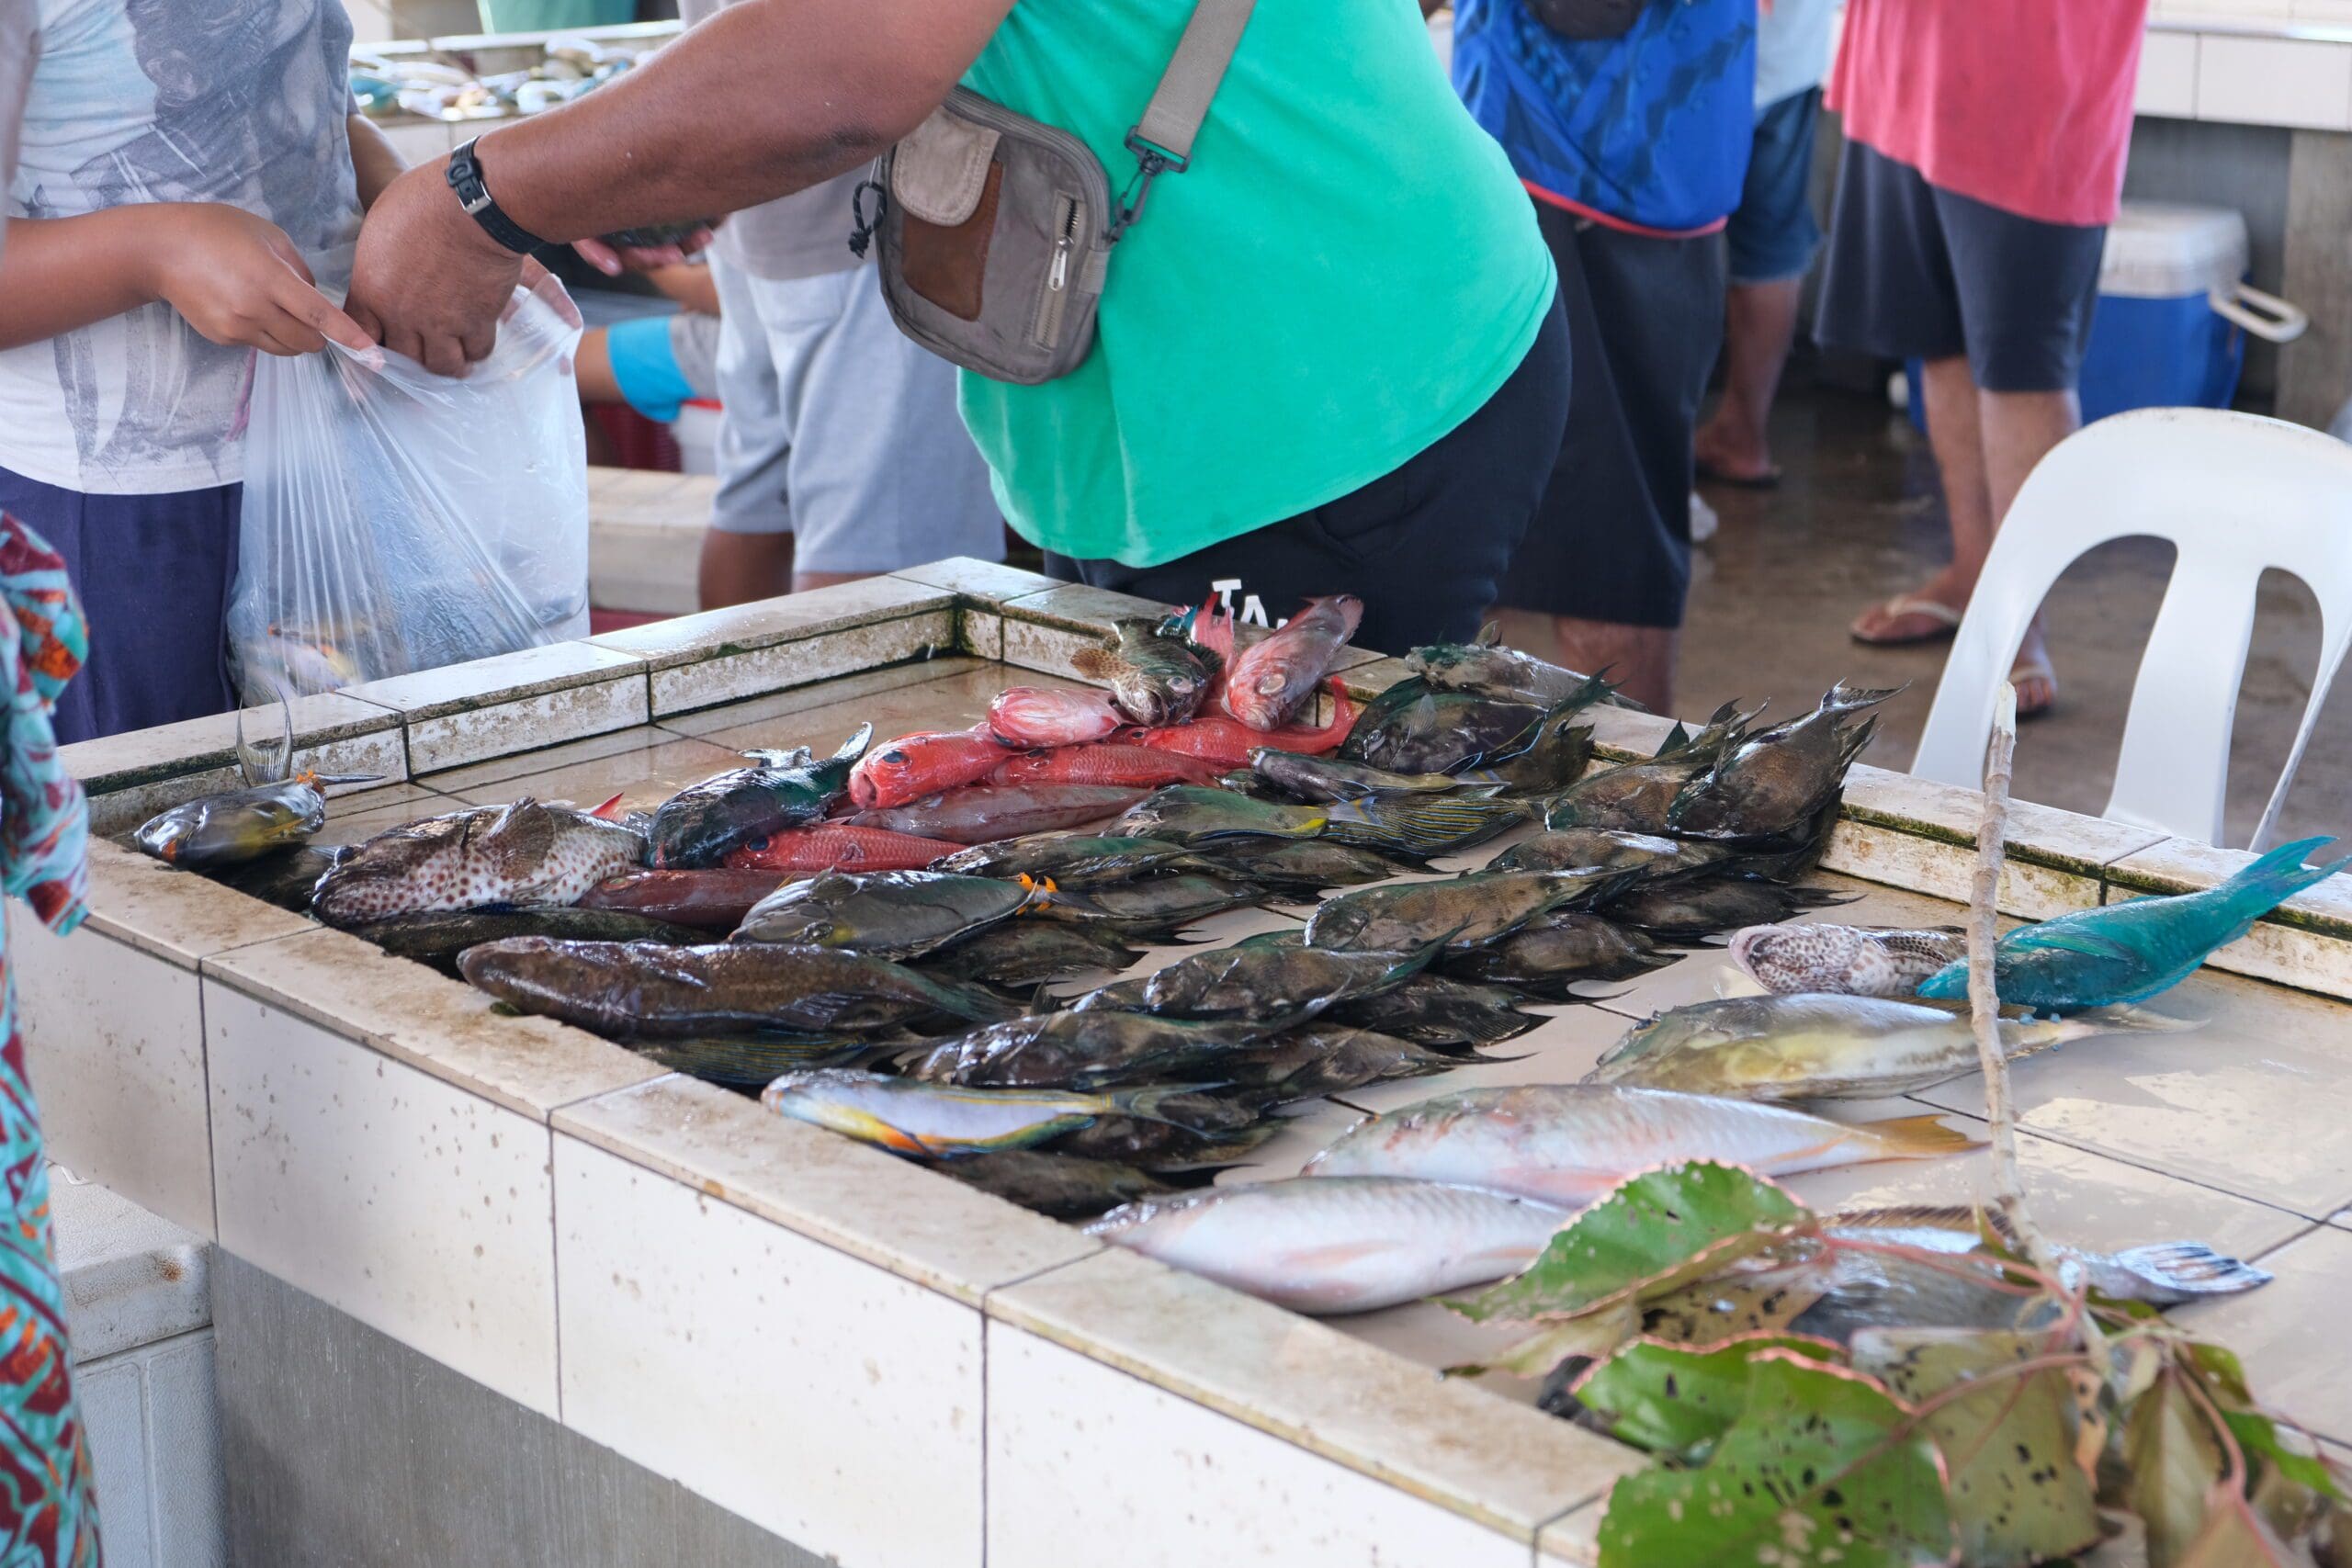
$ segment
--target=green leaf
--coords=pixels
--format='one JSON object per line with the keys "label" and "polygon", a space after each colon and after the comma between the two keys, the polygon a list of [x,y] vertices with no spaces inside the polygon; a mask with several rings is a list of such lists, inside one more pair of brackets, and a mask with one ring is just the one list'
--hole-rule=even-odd
{"label": "green leaf", "polygon": [[1710,1274],[1641,1299],[1638,1328],[1645,1337],[1686,1345],[1710,1345],[1745,1335],[1783,1331],[1826,1293],[1834,1266],[1828,1251],[1815,1245],[1774,1249],[1776,1258],[1787,1252],[1791,1260],[1775,1267],[1757,1268],[1753,1258],[1735,1263],[1730,1269]]}
{"label": "green leaf", "polygon": [[1583,1356],[1597,1359],[1611,1354],[1640,1332],[1640,1314],[1630,1300],[1579,1317],[1545,1325],[1535,1335],[1515,1343],[1478,1370],[1494,1370],[1521,1378],[1541,1378],[1570,1356]]}
{"label": "green leaf", "polygon": [[2214,1490],[2224,1472],[2222,1453],[2214,1431],[2177,1368],[2167,1366],[2129,1409],[2124,1427],[2124,1455],[2130,1472],[2126,1502],[2144,1524],[2149,1568],[2178,1568],[2205,1519],[2207,1495]]}
{"label": "green leaf", "polygon": [[1618,1300],[1657,1293],[1760,1249],[1815,1220],[1783,1188],[1737,1167],[1701,1161],[1667,1167],[1634,1177],[1579,1214],[1553,1236],[1543,1254],[1521,1276],[1446,1305],[1476,1322],[1496,1319],[1535,1322],[1580,1315]]}
{"label": "green leaf", "polygon": [[1751,1359],[1765,1350],[1779,1349],[1810,1359],[1838,1362],[1844,1354],[1831,1343],[1799,1336],[1760,1335],[1745,1337],[1702,1349],[1646,1340],[1629,1345],[1589,1371],[1570,1392],[1622,1440],[1689,1464],[1701,1461],[1745,1408]]}
{"label": "green leaf", "polygon": [[2325,1463],[2314,1452],[2289,1446],[2273,1419],[2259,1413],[2224,1410],[2222,1418],[2248,1456],[2256,1456],[2301,1486],[2342,1502],[2346,1495]]}
{"label": "green leaf", "polygon": [[2019,1568],[2097,1545],[2102,1535],[2091,1483],[2075,1459],[2074,1393],[2063,1369],[1990,1376],[2047,1352],[2047,1336],[1940,1329],[1865,1329],[1853,1336],[1853,1365],[1878,1379],[1897,1397],[1916,1406],[1961,1385],[1983,1382],[1980,1391],[1957,1395],[1923,1416],[1949,1470],[1951,1506],[1969,1568]]}
{"label": "green leaf", "polygon": [[1746,1409],[1719,1439],[1705,1467],[1688,1471],[1651,1469],[1618,1480],[1599,1532],[1600,1568],[1903,1568],[1952,1558],[1956,1541],[1938,1453],[1905,1407],[1871,1379],[1776,1349],[1760,1352],[1749,1363]]}

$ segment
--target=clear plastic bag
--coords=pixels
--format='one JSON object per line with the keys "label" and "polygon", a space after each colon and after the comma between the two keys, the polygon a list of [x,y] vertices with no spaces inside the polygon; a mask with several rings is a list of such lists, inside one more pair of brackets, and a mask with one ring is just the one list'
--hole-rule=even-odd
{"label": "clear plastic bag", "polygon": [[233,671],[243,692],[308,694],[586,635],[589,528],[583,430],[572,366],[581,333],[576,313],[551,281],[545,295],[519,288],[491,355],[460,380],[438,376],[399,354],[357,355],[331,343],[322,355],[258,355],[250,405],[239,573],[227,621]]}

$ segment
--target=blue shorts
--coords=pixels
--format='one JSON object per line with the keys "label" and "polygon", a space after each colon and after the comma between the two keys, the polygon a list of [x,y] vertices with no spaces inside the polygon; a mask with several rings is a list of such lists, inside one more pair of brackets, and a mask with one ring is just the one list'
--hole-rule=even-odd
{"label": "blue shorts", "polygon": [[1823,94],[1815,88],[1793,94],[1764,107],[1757,118],[1740,204],[1728,219],[1729,281],[1734,285],[1763,284],[1801,277],[1808,270],[1822,236],[1809,196],[1815,129]]}
{"label": "blue shorts", "polygon": [[83,669],[60,695],[53,726],[61,745],[217,714],[235,706],[226,665],[225,615],[236,575],[242,485],[164,494],[85,494],[41,483],[0,468],[0,507],[48,539],[63,558],[87,617],[90,649]]}
{"label": "blue shorts", "polygon": [[662,424],[676,421],[685,400],[716,397],[714,363],[718,332],[718,319],[683,311],[674,314],[634,317],[605,328],[608,362],[616,386],[630,408],[645,417]]}
{"label": "blue shorts", "polygon": [[2105,227],[2062,225],[2025,217],[1930,185],[1918,171],[1850,139],[1846,145],[1815,332],[1823,344],[1858,350],[1886,360],[1967,358],[1974,385],[1989,392],[2052,392],[2076,389],[2098,289]]}

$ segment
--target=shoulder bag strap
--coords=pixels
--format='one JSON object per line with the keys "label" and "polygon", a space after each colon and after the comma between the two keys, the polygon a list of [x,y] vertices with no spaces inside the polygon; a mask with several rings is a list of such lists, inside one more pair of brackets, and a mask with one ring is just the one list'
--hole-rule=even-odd
{"label": "shoulder bag strap", "polygon": [[1141,214],[1151,183],[1162,173],[1181,173],[1188,168],[1193,142],[1205,118],[1255,7],[1255,0],[1199,0],[1142,118],[1125,138],[1125,147],[1138,158],[1137,173],[1121,197],[1109,236],[1115,241]]}

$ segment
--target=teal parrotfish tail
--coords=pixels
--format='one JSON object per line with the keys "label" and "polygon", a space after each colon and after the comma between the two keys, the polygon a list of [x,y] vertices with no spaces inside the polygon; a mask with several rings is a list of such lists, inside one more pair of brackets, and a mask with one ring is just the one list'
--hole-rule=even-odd
{"label": "teal parrotfish tail", "polygon": [[[2305,857],[2331,842],[2327,838],[2312,838],[2274,849],[2219,886],[2192,894],[2141,898],[2064,915],[2009,932],[1996,944],[1996,983],[2002,1003],[2041,1010],[2072,1010],[2147,1000],[2188,978],[2211,952],[2246,933],[2255,921],[2288,898],[2351,864],[2352,856],[2320,866],[2305,865]],[[1917,994],[1929,999],[1965,997],[1969,964],[1962,959],[1923,982]]]}

